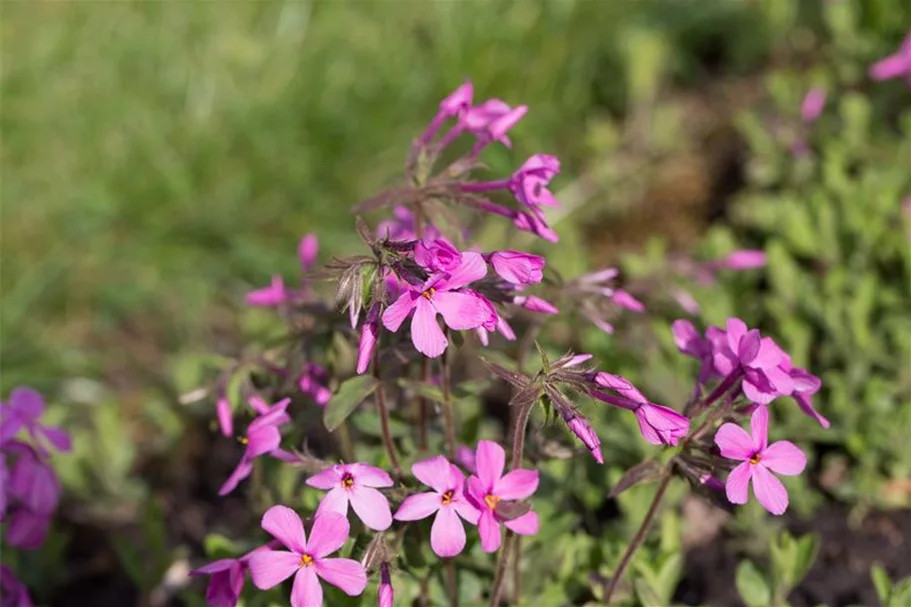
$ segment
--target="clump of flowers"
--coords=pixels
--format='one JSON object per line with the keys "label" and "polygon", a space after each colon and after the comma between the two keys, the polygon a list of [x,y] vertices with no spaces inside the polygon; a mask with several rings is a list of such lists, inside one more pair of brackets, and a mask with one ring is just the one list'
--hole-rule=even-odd
{"label": "clump of flowers", "polygon": [[[44,544],[62,493],[62,488],[51,461],[57,453],[68,453],[72,448],[69,433],[59,428],[46,425],[42,420],[46,409],[44,398],[32,388],[20,387],[12,390],[7,401],[0,404],[0,520],[3,524],[3,544],[8,547],[27,551],[36,550]],[[32,604],[28,590],[10,566],[4,565],[0,570],[0,589],[4,605],[10,604],[24,607]]]}
{"label": "clump of flowers", "polygon": [[[698,360],[692,388],[675,403],[659,403],[621,375],[598,368],[590,354],[569,351],[552,358],[536,341],[553,317],[577,315],[607,333],[615,333],[629,316],[646,314],[656,295],[668,294],[695,316],[699,305],[682,287],[662,290],[663,276],[625,283],[617,268],[604,268],[576,277],[562,277],[548,267],[546,255],[512,248],[486,250],[471,242],[479,221],[489,216],[539,237],[538,246],[560,241],[547,213],[560,205],[557,184],[562,168],[559,159],[547,153],[532,154],[508,175],[483,176],[482,153],[492,145],[512,146],[508,133],[529,111],[494,98],[475,104],[473,84],[465,82],[440,103],[437,114],[409,150],[403,182],[355,206],[355,224],[364,252],[318,266],[316,237],[306,236],[300,243],[301,287],[290,291],[281,277],[247,295],[249,305],[275,308],[287,328],[287,339],[260,352],[245,351],[216,381],[216,412],[223,435],[231,437],[240,417],[247,417],[236,466],[220,493],[246,490],[242,479],[278,466],[290,466],[306,474],[304,493],[313,510],[275,504],[264,513],[262,527],[274,541],[235,559],[218,560],[194,572],[211,575],[206,598],[212,606],[237,605],[248,573],[257,589],[268,590],[291,578],[291,604],[298,607],[320,606],[330,585],[349,595],[361,595],[372,576],[379,606],[392,605],[397,568],[410,568],[405,545],[426,546],[431,563],[420,565],[424,576],[441,573],[453,604],[458,601],[457,572],[469,556],[492,573],[487,595],[492,606],[500,605],[508,563],[522,550],[517,536],[534,537],[545,524],[534,507],[535,495],[549,480],[540,464],[552,456],[540,436],[556,424],[571,454],[582,453],[601,465],[611,455],[591,420],[606,417],[637,426],[644,442],[673,450],[660,466],[654,458],[635,467],[609,492],[614,495],[639,482],[658,482],[657,503],[674,477],[687,480],[695,491],[716,499],[722,485],[730,504],[747,503],[750,484],[759,503],[773,514],[785,512],[788,492],[775,476],[800,474],[807,461],[798,447],[786,441],[768,442],[772,405],[788,397],[824,427],[829,424],[811,405],[820,379],[796,365],[775,341],[735,318],[700,332],[690,320],[675,321],[670,330],[681,352]],[[480,383],[506,382],[511,391],[509,436],[466,444],[456,396],[473,382],[454,359],[476,356],[490,373]],[[757,269],[766,264],[763,251],[739,250],[714,261],[670,260],[670,276],[710,284],[721,271]],[[297,426],[314,413],[322,418],[343,460],[315,456],[309,445],[291,442],[306,435]],[[607,602],[644,532],[630,546],[604,593]],[[335,285],[334,306],[320,298],[319,280]],[[361,215],[382,211],[388,215],[372,227]],[[647,528],[657,508],[652,507],[642,525]],[[738,425],[752,419],[751,435]],[[337,551],[361,560],[332,557]]]}

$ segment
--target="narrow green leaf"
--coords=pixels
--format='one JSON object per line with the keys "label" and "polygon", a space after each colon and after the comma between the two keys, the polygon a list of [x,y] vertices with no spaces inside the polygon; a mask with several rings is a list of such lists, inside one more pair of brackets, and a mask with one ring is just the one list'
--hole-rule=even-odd
{"label": "narrow green leaf", "polygon": [[377,380],[371,376],[355,376],[343,382],[323,411],[323,420],[326,427],[329,431],[335,431],[351,414],[377,387]]}
{"label": "narrow green leaf", "polygon": [[871,567],[870,575],[878,597],[881,603],[885,605],[890,597],[892,588],[892,583],[890,578],[883,566],[878,563],[874,563]]}
{"label": "narrow green leaf", "polygon": [[739,594],[748,607],[768,607],[771,603],[771,592],[765,579],[752,562],[748,561],[742,561],[738,567],[736,573],[736,584]]}

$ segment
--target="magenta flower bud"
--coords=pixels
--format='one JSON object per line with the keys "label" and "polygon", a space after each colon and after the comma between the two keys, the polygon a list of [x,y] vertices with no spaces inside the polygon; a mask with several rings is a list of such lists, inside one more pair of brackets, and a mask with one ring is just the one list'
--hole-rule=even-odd
{"label": "magenta flower bud", "polygon": [[801,106],[801,116],[804,122],[811,123],[818,119],[824,108],[826,101],[826,90],[820,87],[815,87],[806,94]]}
{"label": "magenta flower bud", "polygon": [[512,218],[514,226],[519,230],[532,233],[550,242],[558,242],[559,238],[555,231],[545,222],[540,212],[530,213],[518,211],[512,211]]}
{"label": "magenta flower bud", "polygon": [[389,567],[388,563],[384,562],[380,566],[380,575],[381,579],[378,591],[378,607],[393,607],[394,603],[394,592],[389,571]]}
{"label": "magenta flower bud", "polygon": [[716,267],[737,270],[751,269],[765,267],[767,260],[766,254],[760,250],[738,250],[715,262]]}
{"label": "magenta flower bud", "polygon": [[27,508],[18,508],[13,511],[5,522],[7,526],[5,542],[12,546],[25,550],[33,550],[39,548],[44,542],[48,533],[52,514],[36,512]]}
{"label": "magenta flower bud", "polygon": [[439,108],[441,112],[448,116],[457,116],[467,111],[471,106],[473,95],[473,86],[470,80],[466,80],[459,87],[448,96],[441,101]]}
{"label": "magenta flower bud", "polygon": [[360,340],[358,348],[357,369],[357,373],[361,374],[365,373],[369,365],[372,354],[377,342],[378,330],[379,304],[375,302],[371,306],[366,319],[362,327]]}
{"label": "magenta flower bud", "polygon": [[556,157],[544,154],[535,154],[526,160],[510,179],[508,186],[510,190],[519,202],[532,209],[536,209],[541,206],[557,207],[559,203],[547,187],[552,179],[560,172],[560,162]]}
{"label": "magenta flower bud", "polygon": [[558,314],[559,310],[554,305],[547,301],[536,296],[518,296],[514,298],[513,303],[522,307],[530,311],[551,314]]}
{"label": "magenta flower bud", "polygon": [[645,312],[645,306],[638,300],[625,290],[620,289],[616,289],[610,297],[613,302],[620,307],[637,312]]}
{"label": "magenta flower bud", "polygon": [[594,380],[597,385],[611,390],[630,400],[637,404],[646,404],[649,402],[643,394],[629,381],[625,378],[621,376],[605,372],[598,372],[595,377]]}
{"label": "magenta flower bud", "polygon": [[505,133],[518,123],[527,112],[527,106],[522,105],[512,109],[508,112],[492,121],[488,128],[488,136],[493,141],[501,141],[507,147],[511,147],[511,143],[507,137],[505,137]]}
{"label": "magenta flower bud", "polygon": [[495,252],[490,255],[490,262],[497,274],[506,281],[515,284],[531,284],[540,282],[543,277],[543,268],[545,264],[545,259],[539,256],[515,251],[508,250]]}
{"label": "magenta flower bud", "polygon": [[476,456],[474,451],[469,447],[464,445],[460,445],[456,453],[456,462],[471,474],[476,474]]}
{"label": "magenta flower bud", "polygon": [[577,366],[586,362],[593,358],[593,354],[580,354],[572,357],[562,366],[565,368],[569,368]]}
{"label": "magenta flower bud", "polygon": [[222,434],[227,437],[231,437],[233,434],[233,415],[231,403],[224,395],[220,395],[217,400],[216,407],[217,417]]}
{"label": "magenta flower bud", "polygon": [[600,440],[596,433],[585,419],[581,417],[573,415],[570,419],[566,420],[565,419],[568,429],[579,438],[589,451],[593,457],[599,464],[603,464],[604,462],[600,446]]}
{"label": "magenta flower bud", "polygon": [[276,307],[287,301],[288,297],[281,276],[274,276],[269,287],[253,290],[246,295],[246,303],[251,306],[262,307]]}
{"label": "magenta flower bud", "polygon": [[317,257],[318,251],[318,237],[314,234],[310,233],[305,235],[301,240],[298,249],[298,254],[302,269],[306,272],[312,267]]}
{"label": "magenta flower bud", "polygon": [[435,240],[427,240],[419,242],[415,245],[414,258],[416,263],[431,272],[450,272],[456,269],[462,263],[462,255],[455,247],[444,239],[440,238]]}
{"label": "magenta flower bud", "polygon": [[872,79],[879,81],[905,76],[911,84],[911,33],[910,31],[895,54],[886,57],[872,65],[869,70],[869,74]]}
{"label": "magenta flower bud", "polygon": [[679,440],[688,434],[690,422],[687,417],[666,406],[646,403],[636,409],[635,414],[642,434],[646,441],[653,444],[662,444],[672,446],[676,446]]}

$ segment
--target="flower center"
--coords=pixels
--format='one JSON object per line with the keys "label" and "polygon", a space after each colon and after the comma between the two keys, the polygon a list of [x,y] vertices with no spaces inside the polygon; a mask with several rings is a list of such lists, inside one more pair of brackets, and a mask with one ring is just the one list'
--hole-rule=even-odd
{"label": "flower center", "polygon": [[245,436],[241,436],[237,438],[240,443],[241,444],[246,446],[249,442],[249,439]]}
{"label": "flower center", "polygon": [[353,476],[349,473],[345,473],[342,478],[341,482],[343,487],[350,489],[354,485],[354,481]]}
{"label": "flower center", "polygon": [[492,510],[494,510],[499,502],[502,501],[500,497],[490,494],[488,494],[484,499],[486,505]]}
{"label": "flower center", "polygon": [[433,296],[435,292],[435,287],[431,287],[425,291],[421,294],[425,299],[430,300],[432,296]]}
{"label": "flower center", "polygon": [[300,562],[298,567],[308,567],[313,565],[314,559],[308,554],[302,554]]}
{"label": "flower center", "polygon": [[451,489],[442,494],[441,499],[441,503],[444,505],[448,505],[452,503],[454,493]]}
{"label": "flower center", "polygon": [[749,459],[749,462],[754,465],[759,463],[761,458],[760,454],[761,453],[757,452]]}

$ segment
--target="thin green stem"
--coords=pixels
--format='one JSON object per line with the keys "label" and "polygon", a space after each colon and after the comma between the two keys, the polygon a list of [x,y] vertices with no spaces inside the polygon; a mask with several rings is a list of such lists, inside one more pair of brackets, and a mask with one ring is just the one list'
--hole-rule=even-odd
{"label": "thin green stem", "polygon": [[373,370],[377,385],[375,392],[377,407],[380,418],[382,440],[391,465],[396,476],[400,478],[403,476],[390,429],[389,420],[389,414],[386,402],[385,393],[385,387],[381,377],[379,359],[379,346],[374,350]]}

